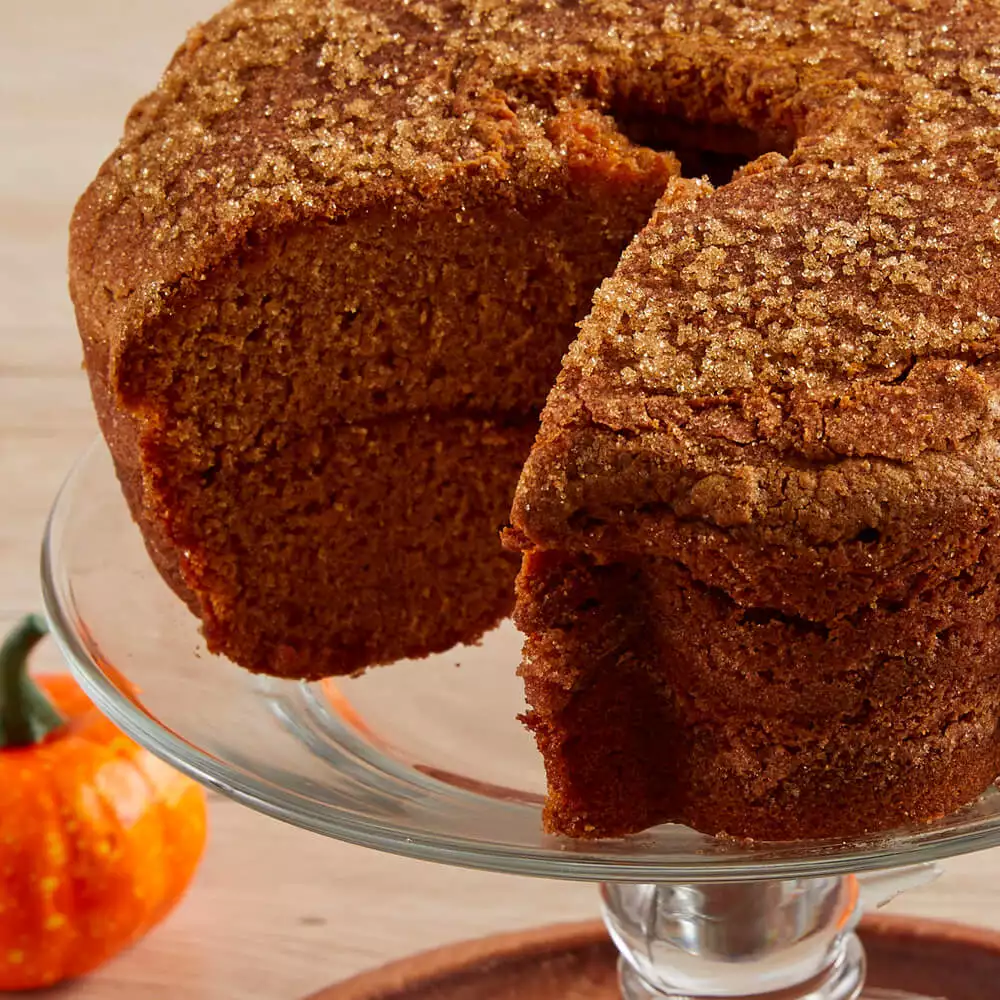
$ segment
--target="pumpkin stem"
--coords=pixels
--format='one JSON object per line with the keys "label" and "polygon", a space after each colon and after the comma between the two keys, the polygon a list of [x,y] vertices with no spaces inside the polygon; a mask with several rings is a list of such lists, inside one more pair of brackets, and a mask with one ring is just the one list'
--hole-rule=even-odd
{"label": "pumpkin stem", "polygon": [[28,615],[8,634],[0,648],[0,749],[34,746],[65,723],[63,718],[26,672],[28,655],[34,647],[48,632],[47,622],[39,615]]}

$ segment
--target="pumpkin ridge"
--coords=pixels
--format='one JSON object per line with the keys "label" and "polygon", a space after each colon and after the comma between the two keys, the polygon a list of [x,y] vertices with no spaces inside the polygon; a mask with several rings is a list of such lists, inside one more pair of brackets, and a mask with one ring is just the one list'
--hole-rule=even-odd
{"label": "pumpkin ridge", "polygon": [[[62,941],[58,956],[58,973],[53,980],[54,984],[63,978],[67,969],[72,965],[72,956],[80,945],[81,939],[77,918],[79,910],[76,881],[73,875],[78,852],[77,845],[69,824],[77,821],[73,802],[67,800],[62,783],[57,777],[59,773],[58,761],[53,761],[54,766],[41,768],[49,785],[59,823],[57,832],[62,840],[62,870],[54,890],[62,889],[65,897],[62,909],[58,909],[54,902],[55,892],[53,892],[53,916],[60,916],[64,918]],[[51,747],[51,757],[57,756],[56,749]]]}
{"label": "pumpkin ridge", "polygon": [[[127,758],[128,763],[140,777],[147,793],[149,807],[154,807],[156,811],[159,839],[159,851],[161,858],[166,859],[168,839],[168,811],[155,781],[142,764],[143,758],[134,755]],[[148,899],[143,923],[144,929],[151,928],[165,917],[171,906],[174,898],[168,870],[169,866],[161,865],[162,876],[155,901]]]}

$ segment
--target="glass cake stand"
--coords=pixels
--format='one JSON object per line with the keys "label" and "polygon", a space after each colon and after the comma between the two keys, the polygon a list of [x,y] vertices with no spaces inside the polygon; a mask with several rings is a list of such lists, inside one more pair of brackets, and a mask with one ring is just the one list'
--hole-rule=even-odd
{"label": "glass cake stand", "polygon": [[606,923],[621,952],[621,989],[626,998],[764,997],[845,1000],[861,995],[865,961],[854,928],[862,909],[930,876],[935,860],[1000,844],[1000,791],[993,789],[977,804],[938,823],[853,841],[742,843],[709,838],[672,824],[626,839],[579,843],[547,836],[540,830],[544,775],[531,737],[515,720],[524,703],[515,669],[521,642],[508,622],[477,646],[369,672],[360,678],[304,684],[254,676],[206,652],[195,620],[153,569],[122,499],[104,443],[97,443],[82,457],[65,484],[50,515],[42,559],[43,594],[55,637],[79,681],[101,710],[130,736],[187,774],[257,810],[329,837],[420,859],[523,875],[601,882]]}

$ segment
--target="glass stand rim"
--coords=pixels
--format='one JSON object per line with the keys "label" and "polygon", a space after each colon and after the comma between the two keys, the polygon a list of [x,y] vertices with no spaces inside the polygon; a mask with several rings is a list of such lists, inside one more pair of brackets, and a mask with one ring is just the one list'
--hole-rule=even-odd
{"label": "glass stand rim", "polygon": [[[253,677],[203,650],[194,618],[159,578],[128,515],[103,440],[91,446],[70,473],[51,510],[42,550],[42,591],[53,633],[75,676],[100,709],[133,738],[190,776],[258,811],[321,834],[374,849],[447,864],[516,874],[584,881],[708,883],[827,877],[915,865],[1000,844],[1000,791],[992,790],[980,803],[939,823],[853,842],[802,842],[794,844],[726,844],[678,827],[664,827],[627,840],[573,843],[542,835],[536,765],[511,714],[478,715],[463,676],[490,677],[504,699],[512,697],[517,637],[509,627],[487,637],[482,646],[454,651],[432,663],[378,669],[357,680],[334,680],[313,686]],[[429,745],[419,719],[439,710],[443,720],[456,716],[455,705],[469,709],[477,726],[487,718],[504,753],[508,745],[529,778],[462,769],[461,732],[454,733],[449,758],[440,747],[430,747],[428,761],[418,757]],[[424,699],[406,716],[406,706],[388,707],[393,683],[435,672],[434,676],[461,678],[440,696],[467,700],[440,706],[413,683],[406,698]],[[448,675],[458,659],[465,669]]]}

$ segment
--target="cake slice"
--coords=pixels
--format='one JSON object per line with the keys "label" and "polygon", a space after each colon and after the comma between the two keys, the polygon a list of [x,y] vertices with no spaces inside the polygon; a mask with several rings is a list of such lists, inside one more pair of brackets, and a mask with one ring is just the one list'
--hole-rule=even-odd
{"label": "cake slice", "polygon": [[[503,92],[494,63],[474,56],[489,43],[493,62],[537,51],[520,37],[506,38],[503,11],[494,12],[485,40],[455,4],[344,3],[238,0],[188,36],[155,92],[135,106],[121,143],[78,204],[71,229],[70,282],[96,409],[129,504],[157,567],[203,622],[208,647],[251,670],[299,679],[344,674],[474,641],[510,613],[518,561],[498,543],[544,401],[593,295],[680,166],[672,154],[635,145],[597,102],[569,98],[585,69],[567,61],[530,101]],[[591,27],[538,10],[528,39],[553,20],[585,50]],[[506,77],[525,68],[503,62]]]}
{"label": "cake slice", "polygon": [[[765,839],[847,836],[940,816],[975,798],[1000,773],[1000,569],[998,427],[1000,370],[981,319],[995,292],[964,298],[952,292],[963,263],[933,243],[906,238],[908,220],[872,210],[871,190],[847,169],[804,153],[763,158],[722,188],[680,179],[672,183],[650,222],[601,289],[544,410],[542,426],[516,494],[508,543],[524,553],[514,618],[527,636],[522,671],[530,709],[526,719],[546,760],[548,830],[577,837],[620,836],[671,820],[708,832]],[[974,246],[990,229],[989,210],[965,198],[946,214],[955,246]],[[892,144],[876,130],[865,145],[839,152],[871,167]],[[904,244],[911,278],[879,287],[874,274],[896,275]]]}

